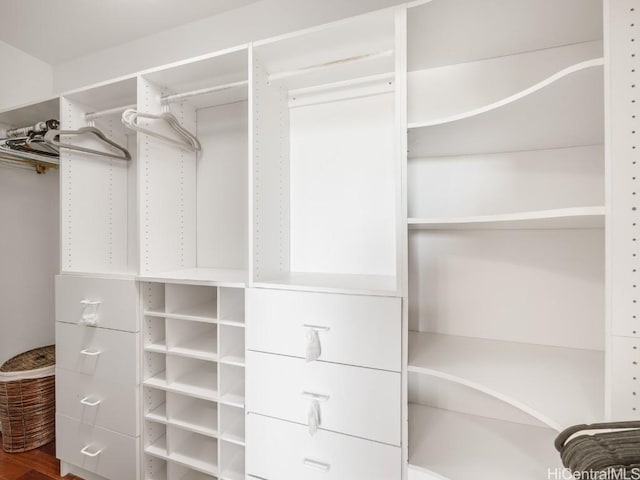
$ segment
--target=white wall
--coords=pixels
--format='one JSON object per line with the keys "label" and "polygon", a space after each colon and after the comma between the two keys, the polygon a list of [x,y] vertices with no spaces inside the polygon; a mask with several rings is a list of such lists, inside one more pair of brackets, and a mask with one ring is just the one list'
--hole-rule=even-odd
{"label": "white wall", "polygon": [[57,171],[50,171],[40,176],[32,170],[24,170],[0,165],[0,269],[5,274],[0,274],[0,364],[14,355],[30,349],[54,343],[54,276],[59,268],[58,223],[59,188]]}
{"label": "white wall", "polygon": [[51,96],[53,91],[53,70],[52,66],[6,43],[0,41],[0,54],[3,64],[0,70],[0,109],[20,105]]}
{"label": "white wall", "polygon": [[248,42],[302,29],[350,16],[402,3],[400,0],[262,0],[255,3],[149,36],[132,42],[103,50],[54,66],[54,88],[56,92],[62,92],[165,64]]}

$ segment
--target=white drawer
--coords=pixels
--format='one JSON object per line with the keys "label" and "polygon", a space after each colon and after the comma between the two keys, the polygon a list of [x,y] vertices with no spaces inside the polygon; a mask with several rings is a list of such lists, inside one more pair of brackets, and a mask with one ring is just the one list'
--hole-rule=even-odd
{"label": "white drawer", "polygon": [[61,460],[111,480],[135,480],[139,479],[138,459],[140,454],[138,439],[112,432],[108,430],[80,423],[63,415],[57,414],[56,419],[56,443],[57,457]]}
{"label": "white drawer", "polygon": [[76,372],[94,376],[97,380],[110,382],[132,388],[139,383],[138,368],[138,354],[139,334],[57,322],[56,327],[56,367]]}
{"label": "white drawer", "polygon": [[138,407],[138,388],[134,385],[126,387],[116,383],[103,381],[95,377],[61,369],[56,369],[56,408],[57,412],[79,422],[104,428],[127,435],[134,436],[139,436]]}
{"label": "white drawer", "polygon": [[400,446],[401,436],[401,377],[400,373],[322,362],[306,362],[302,359],[248,351],[246,387],[248,411],[308,425],[308,416],[314,396],[318,401],[320,416],[320,428],[347,434]]}
{"label": "white drawer", "polygon": [[376,297],[260,289],[246,289],[247,349],[300,357],[305,357],[309,326],[317,326],[322,351],[320,360],[401,372],[401,299],[392,297]]}
{"label": "white drawer", "polygon": [[320,430],[314,436],[310,436],[305,426],[250,413],[247,418],[247,474],[269,480],[401,480],[401,448],[382,444],[345,435]]}
{"label": "white drawer", "polygon": [[100,327],[135,332],[139,331],[137,316],[138,306],[135,280],[98,278],[68,275],[57,275],[56,280],[56,321],[77,324],[82,322],[93,323]]}

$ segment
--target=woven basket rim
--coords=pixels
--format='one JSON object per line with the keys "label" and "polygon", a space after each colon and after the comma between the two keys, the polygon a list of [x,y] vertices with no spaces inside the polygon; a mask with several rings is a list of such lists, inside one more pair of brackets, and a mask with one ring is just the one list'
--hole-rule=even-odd
{"label": "woven basket rim", "polygon": [[35,371],[55,365],[55,345],[41,347],[32,349],[17,355],[4,362],[0,367],[0,374]]}

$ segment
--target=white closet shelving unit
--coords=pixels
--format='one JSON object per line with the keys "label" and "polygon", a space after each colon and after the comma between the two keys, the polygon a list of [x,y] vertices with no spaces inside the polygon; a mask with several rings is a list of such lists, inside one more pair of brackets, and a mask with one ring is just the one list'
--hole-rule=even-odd
{"label": "white closet shelving unit", "polygon": [[[144,412],[144,480],[167,479],[203,479],[236,480],[245,479],[245,350],[244,287],[247,281],[248,236],[249,52],[248,47],[240,47],[141,74],[139,78],[138,112],[155,114],[170,111],[185,128],[197,137],[202,146],[202,151],[192,152],[141,132],[139,144],[140,277],[144,308],[143,408]],[[161,121],[139,119],[139,126],[176,138]]]}
{"label": "white closet shelving unit", "polygon": [[385,295],[397,294],[401,260],[397,253],[400,218],[399,180],[400,174],[396,123],[395,35],[394,8],[298,33],[255,43],[253,50],[253,130],[251,274],[252,284],[257,287]]}
{"label": "white closet shelving unit", "polygon": [[415,2],[408,7],[408,138],[407,185],[408,269],[409,479],[538,479],[560,463],[552,444],[556,432],[570,425],[604,419],[605,214],[603,7],[601,1],[497,1],[434,0]]}

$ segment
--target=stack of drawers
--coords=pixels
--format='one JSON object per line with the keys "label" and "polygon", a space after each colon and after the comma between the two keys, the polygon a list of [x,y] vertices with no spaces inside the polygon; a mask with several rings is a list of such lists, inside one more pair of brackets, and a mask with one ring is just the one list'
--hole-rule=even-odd
{"label": "stack of drawers", "polygon": [[[248,289],[246,293],[247,343],[247,472],[251,476],[267,480],[395,480],[401,478],[401,302],[399,298],[358,296],[278,290]],[[318,334],[322,355],[315,361],[305,361],[310,331]],[[319,408],[320,427],[313,435],[309,428],[309,413],[314,401]]]}
{"label": "stack of drawers", "polygon": [[113,480],[133,480],[139,478],[139,438],[140,432],[138,411],[139,359],[139,333],[137,289],[134,280],[95,278],[60,274],[56,280],[56,343],[57,455],[63,463],[63,473],[70,471],[89,478],[88,472],[98,478]]}

